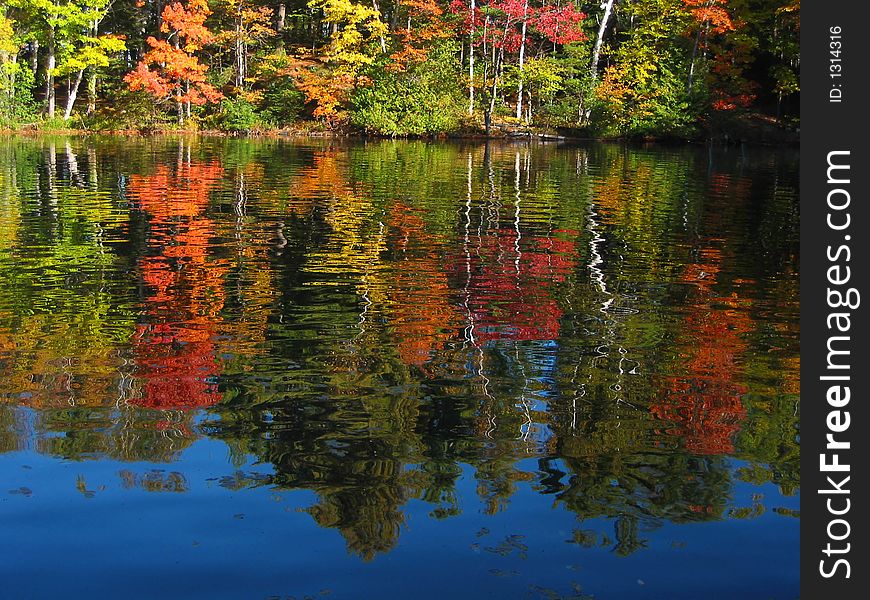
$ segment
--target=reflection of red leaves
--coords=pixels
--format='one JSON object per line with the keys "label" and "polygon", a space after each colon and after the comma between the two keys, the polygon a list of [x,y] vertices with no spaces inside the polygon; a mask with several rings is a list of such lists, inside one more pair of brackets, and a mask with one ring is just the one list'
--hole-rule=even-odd
{"label": "reflection of red leaves", "polygon": [[[478,249],[469,257],[471,273],[467,288],[469,316],[474,326],[473,334],[478,341],[505,339],[520,340],[549,340],[558,338],[562,311],[554,297],[553,283],[562,281],[574,267],[576,252],[574,242],[544,237],[526,237],[521,242],[514,230],[501,230],[483,238]],[[457,265],[455,269],[459,277],[464,277],[465,268]],[[460,257],[460,262],[468,259]]]}
{"label": "reflection of red leaves", "polygon": [[144,381],[143,397],[132,401],[141,406],[160,409],[173,409],[211,406],[220,400],[216,383],[217,367],[213,343],[208,340],[199,340],[195,338],[210,337],[210,332],[183,328],[176,325],[164,324],[152,327],[139,326],[134,342],[138,377]]}
{"label": "reflection of red leaves", "polygon": [[180,161],[174,169],[163,164],[150,176],[135,175],[130,178],[130,195],[150,217],[151,233],[149,244],[152,254],[142,258],[139,263],[143,281],[149,289],[145,303],[149,323],[139,325],[132,342],[138,377],[142,382],[142,396],[130,402],[155,409],[172,409],[211,406],[220,400],[216,382],[219,366],[213,341],[215,328],[213,318],[223,303],[222,278],[225,268],[221,262],[208,260],[207,251],[214,228],[212,222],[203,216],[209,201],[209,193],[220,181],[224,171],[218,162],[202,164]]}
{"label": "reflection of red leaves", "polygon": [[749,318],[744,311],[738,309],[737,298],[716,298],[713,288],[720,268],[721,253],[714,249],[706,249],[701,252],[702,263],[687,265],[682,281],[696,285],[697,295],[692,311],[685,319],[685,332],[688,348],[684,365],[686,375],[665,377],[662,383],[665,388],[662,398],[651,407],[651,412],[659,419],[673,423],[666,433],[682,438],[687,450],[697,454],[727,454],[733,452],[733,439],[746,415],[742,400],[747,388],[733,381],[740,368],[737,360],[745,350],[746,345],[741,336],[751,330]]}

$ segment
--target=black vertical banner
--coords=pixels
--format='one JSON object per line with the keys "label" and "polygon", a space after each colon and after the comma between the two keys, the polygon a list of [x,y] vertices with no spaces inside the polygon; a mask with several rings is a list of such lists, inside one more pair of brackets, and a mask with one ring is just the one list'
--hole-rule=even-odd
{"label": "black vertical banner", "polygon": [[870,342],[866,323],[870,300],[868,239],[870,235],[870,154],[867,150],[868,110],[870,99],[863,88],[870,69],[870,37],[862,23],[866,2],[807,0],[801,6],[801,466],[801,595],[805,600],[866,598],[870,587],[870,562],[867,550],[870,540],[866,515],[870,473],[866,467],[870,450],[870,412],[866,408],[870,391],[870,366],[866,347]]}

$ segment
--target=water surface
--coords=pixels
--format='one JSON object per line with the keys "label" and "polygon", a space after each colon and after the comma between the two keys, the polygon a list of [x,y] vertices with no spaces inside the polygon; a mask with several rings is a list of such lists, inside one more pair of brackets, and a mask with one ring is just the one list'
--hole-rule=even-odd
{"label": "water surface", "polygon": [[798,241],[797,152],[743,148],[429,144],[421,142],[289,142],[276,140],[0,137],[0,488],[1,572],[9,597],[242,598],[571,598],[632,599],[796,598],[798,594]]}

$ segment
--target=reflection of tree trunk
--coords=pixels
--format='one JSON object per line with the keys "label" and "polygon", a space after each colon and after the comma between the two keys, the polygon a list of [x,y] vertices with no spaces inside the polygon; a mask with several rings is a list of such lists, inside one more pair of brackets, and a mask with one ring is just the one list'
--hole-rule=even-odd
{"label": "reflection of tree trunk", "polygon": [[78,70],[75,81],[68,95],[66,107],[64,114],[64,120],[68,120],[70,118],[73,107],[77,97],[78,92],[83,75],[84,70]]}
{"label": "reflection of tree trunk", "polygon": [[57,198],[56,188],[57,166],[57,155],[55,142],[49,143],[49,151],[47,186],[47,197],[49,201],[52,218],[53,222],[56,216]]}
{"label": "reflection of tree trunk", "polygon": [[98,186],[98,175],[97,166],[96,151],[93,147],[89,147],[87,151],[88,163],[88,182],[89,186],[92,190],[96,190]]}
{"label": "reflection of tree trunk", "polygon": [[78,166],[77,158],[68,139],[65,144],[65,150],[67,165],[70,176],[70,182],[74,184],[80,184],[80,176]]}

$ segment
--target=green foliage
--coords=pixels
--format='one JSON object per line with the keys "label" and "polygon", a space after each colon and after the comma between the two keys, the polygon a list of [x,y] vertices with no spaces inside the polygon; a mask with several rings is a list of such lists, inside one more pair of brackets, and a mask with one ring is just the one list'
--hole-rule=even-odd
{"label": "green foliage", "polygon": [[410,80],[392,75],[386,75],[373,86],[359,90],[353,100],[353,110],[350,121],[359,128],[371,133],[393,136],[418,135],[428,135],[453,131],[458,127],[462,112],[461,99],[448,91],[432,89],[423,82]]}
{"label": "green foliage", "polygon": [[32,95],[32,90],[35,84],[32,70],[23,67],[20,63],[8,61],[0,65],[0,127],[14,127],[22,124],[35,122],[38,118],[38,109]]}
{"label": "green foliage", "polygon": [[248,132],[257,128],[262,125],[262,121],[255,111],[255,107],[251,103],[239,98],[231,99],[226,98],[221,101],[220,108],[218,115],[218,125],[221,130],[232,132]]}
{"label": "green foliage", "polygon": [[352,99],[351,123],[366,132],[389,136],[426,135],[452,132],[458,128],[466,107],[462,90],[458,89],[452,68],[453,48],[448,44],[431,53],[426,62],[407,71],[393,72],[380,68],[372,70],[372,84],[358,90]]}
{"label": "green foliage", "polygon": [[[624,34],[620,44],[611,54],[611,66],[607,68],[596,92],[598,103],[592,116],[596,128],[606,133],[633,136],[661,135],[687,137],[693,133],[693,126],[699,116],[687,85],[691,50],[680,36],[688,25],[688,15],[684,12],[681,0],[640,0],[624,8],[636,25]],[[699,95],[696,85],[695,97]]]}
{"label": "green foliage", "polygon": [[298,90],[288,77],[283,80],[276,82],[263,93],[261,105],[261,113],[265,119],[280,127],[294,123],[298,119],[304,108],[305,100],[304,94]]}
{"label": "green foliage", "polygon": [[252,95],[257,97],[258,110],[263,119],[275,126],[281,127],[292,124],[299,118],[305,106],[305,95],[297,87],[293,77],[287,75],[288,71],[293,68],[293,59],[280,49],[277,52],[261,57],[255,69],[254,74],[256,80],[255,91]]}

